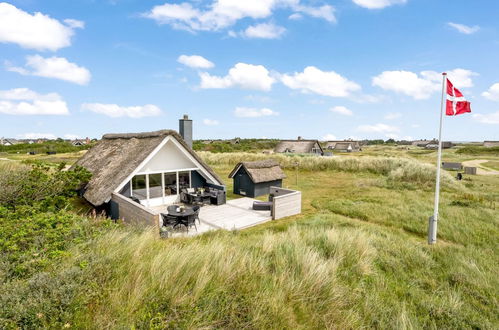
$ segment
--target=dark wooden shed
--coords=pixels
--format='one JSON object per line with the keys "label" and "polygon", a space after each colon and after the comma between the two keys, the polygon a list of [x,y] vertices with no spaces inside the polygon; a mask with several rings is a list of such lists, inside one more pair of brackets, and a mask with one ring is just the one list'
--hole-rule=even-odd
{"label": "dark wooden shed", "polygon": [[286,177],[284,173],[277,162],[269,159],[269,160],[256,161],[252,162],[242,162],[236,165],[236,166],[228,177],[234,179],[234,194],[250,197],[256,197],[268,194],[271,186],[282,187],[282,180]]}

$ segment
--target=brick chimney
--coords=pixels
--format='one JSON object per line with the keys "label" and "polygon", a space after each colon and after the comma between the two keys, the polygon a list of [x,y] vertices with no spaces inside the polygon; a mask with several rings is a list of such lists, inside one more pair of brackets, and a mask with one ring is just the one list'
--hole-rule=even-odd
{"label": "brick chimney", "polygon": [[192,121],[188,116],[187,114],[184,114],[182,119],[179,120],[179,133],[190,148],[192,148],[192,142],[193,144],[192,135],[192,130],[193,126]]}

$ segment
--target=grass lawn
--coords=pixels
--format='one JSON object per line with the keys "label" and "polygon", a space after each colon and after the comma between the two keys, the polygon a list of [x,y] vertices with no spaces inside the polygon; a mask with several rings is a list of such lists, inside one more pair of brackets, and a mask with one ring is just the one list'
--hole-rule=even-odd
{"label": "grass lawn", "polygon": [[[73,248],[69,256],[45,273],[24,282],[3,285],[3,304],[14,325],[51,326],[73,326],[79,328],[250,328],[267,329],[298,328],[379,328],[406,329],[421,328],[442,329],[469,328],[498,329],[499,261],[499,176],[468,176],[460,183],[448,183],[442,193],[438,244],[429,247],[426,242],[427,223],[433,207],[433,189],[425,172],[430,170],[418,162],[433,163],[434,152],[393,147],[372,147],[361,153],[344,155],[353,162],[340,162],[332,168],[315,170],[287,167],[284,186],[303,191],[303,212],[299,215],[271,222],[238,232],[217,231],[196,237],[160,240],[156,232],[128,227],[113,229],[103,236]],[[231,198],[232,184],[227,176],[239,158],[249,155],[219,154],[217,159],[205,154],[215,171],[225,180]],[[401,168],[384,171],[380,166],[393,166],[387,161],[371,167],[366,165],[374,154],[418,160],[412,168],[402,163]],[[445,160],[462,160],[468,157],[447,150]],[[347,171],[336,168],[344,165],[351,166]],[[323,163],[317,162],[313,166],[324,167]],[[496,161],[494,156],[485,158]]]}

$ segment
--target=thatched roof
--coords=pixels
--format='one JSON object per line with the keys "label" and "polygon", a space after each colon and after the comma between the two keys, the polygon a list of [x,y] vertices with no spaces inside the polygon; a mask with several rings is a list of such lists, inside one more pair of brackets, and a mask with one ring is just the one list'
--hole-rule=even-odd
{"label": "thatched roof", "polygon": [[327,141],[326,144],[326,149],[331,150],[348,150],[348,147],[351,146],[352,150],[360,150],[360,144],[358,141],[350,140],[352,141],[347,140],[345,141]]}
{"label": "thatched roof", "polygon": [[278,143],[274,150],[277,153],[283,153],[287,152],[294,153],[313,153],[312,149],[317,146],[320,150],[320,153],[323,153],[323,151],[318,140],[305,140],[283,140]]}
{"label": "thatched roof", "polygon": [[113,191],[134,171],[139,167],[139,166],[155,149],[167,136],[171,136],[177,140],[201,165],[212,176],[218,180],[217,184],[223,184],[221,179],[217,175],[191,148],[189,148],[182,138],[176,131],[170,130],[161,130],[153,132],[126,134],[107,134],[79,160],[74,164],[84,167],[92,173],[92,177],[90,181],[86,186],[84,196],[90,203],[96,206],[101,205],[109,200]]}
{"label": "thatched roof", "polygon": [[266,182],[284,179],[286,176],[277,162],[271,159],[258,161],[248,162],[244,162],[238,163],[231,173],[230,172],[229,178],[233,178],[241,167],[247,172],[253,182],[256,183]]}

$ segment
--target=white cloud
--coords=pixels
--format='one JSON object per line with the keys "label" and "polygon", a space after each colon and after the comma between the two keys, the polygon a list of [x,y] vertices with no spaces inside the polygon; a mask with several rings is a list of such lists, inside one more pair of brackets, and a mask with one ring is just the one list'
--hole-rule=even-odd
{"label": "white cloud", "polygon": [[[473,82],[472,78],[475,76],[478,76],[478,74],[470,70],[459,68],[447,71],[447,76],[450,81],[458,88],[468,88],[473,87]],[[438,72],[434,71],[422,71],[421,74],[425,79],[441,84],[442,80],[442,74]]]}
{"label": "white cloud", "polygon": [[286,31],[286,29],[280,26],[278,26],[272,23],[263,23],[255,25],[250,26],[241,34],[248,38],[274,39],[280,38]]}
{"label": "white cloud", "polygon": [[499,83],[495,83],[486,91],[482,93],[482,97],[483,96],[488,99],[494,101],[499,101]]}
{"label": "white cloud", "polygon": [[54,140],[58,137],[51,133],[26,133],[18,135],[18,138],[23,139],[45,139]]}
{"label": "white cloud", "polygon": [[253,118],[267,116],[276,116],[280,114],[268,108],[263,108],[259,109],[255,108],[237,107],[234,112],[235,116],[238,117],[249,118]]}
{"label": "white cloud", "polygon": [[354,3],[362,7],[370,9],[381,9],[392,5],[399,4],[404,4],[408,1],[406,0],[352,0]]}
{"label": "white cloud", "polygon": [[18,88],[14,89],[0,91],[0,113],[12,115],[66,115],[70,113],[65,102],[57,93],[39,94],[27,88]]}
{"label": "white cloud", "polygon": [[450,22],[446,24],[459,32],[465,34],[472,34],[480,30],[480,27],[475,25],[476,26],[469,26],[462,24],[454,23]]}
{"label": "white cloud", "polygon": [[414,128],[418,128],[421,126],[418,124],[412,124],[411,127]]}
{"label": "white cloud", "polygon": [[357,130],[362,132],[379,133],[395,133],[400,131],[399,127],[384,124],[380,123],[373,125],[362,125],[358,126]]}
{"label": "white cloud", "polygon": [[372,78],[372,85],[380,87],[385,90],[389,90],[407,95],[412,97],[415,99],[428,99],[432,94],[440,89],[440,84],[432,79],[428,79],[424,76],[420,77],[415,73],[408,71],[384,71],[379,75]]}
{"label": "white cloud", "polygon": [[197,55],[182,55],[176,60],[180,63],[192,68],[194,68],[209,69],[214,67],[214,63],[201,56]]}
{"label": "white cloud", "polygon": [[315,7],[299,5],[294,5],[292,8],[296,11],[310,16],[316,18],[321,18],[329,22],[334,23],[336,22],[335,12],[335,8],[332,6],[328,5],[324,5],[319,7]]}
{"label": "white cloud", "polygon": [[288,18],[288,19],[293,20],[299,20],[303,19],[303,15],[299,13],[295,13],[291,14]]}
{"label": "white cloud", "polygon": [[37,12],[32,15],[9,4],[4,2],[0,4],[0,42],[7,43],[14,43],[24,48],[55,51],[61,48],[70,46],[74,28],[82,27],[82,22],[74,20],[68,20],[67,25],[63,24],[59,21],[41,13]]}
{"label": "white cloud", "polygon": [[331,112],[337,113],[343,115],[349,116],[353,115],[353,112],[349,109],[343,106],[335,106],[330,109]]}
{"label": "white cloud", "polygon": [[[422,71],[419,76],[417,73],[400,70],[398,71],[384,71],[379,75],[372,78],[372,84],[381,88],[410,96],[417,100],[430,98],[429,97],[434,93],[441,90],[442,74],[435,71]],[[479,75],[471,70],[456,68],[456,69],[447,71],[449,80],[458,88],[465,88],[473,86],[473,82],[472,77]]]}
{"label": "white cloud", "polygon": [[334,135],[329,133],[327,134],[324,136],[323,136],[322,140],[326,141],[337,140],[337,137]]}
{"label": "white cloud", "polygon": [[89,70],[74,63],[69,62],[67,59],[59,57],[42,58],[40,55],[26,56],[26,63],[25,67],[14,67],[7,64],[7,70],[25,75],[29,75],[59,79],[82,85],[87,85],[91,78]]}
{"label": "white cloud", "polygon": [[389,113],[385,115],[384,118],[388,120],[392,120],[402,117],[402,114],[400,113]]}
{"label": "white cloud", "polygon": [[214,126],[219,125],[219,121],[210,119],[204,119],[203,122],[204,125],[210,126]]}
{"label": "white cloud", "polygon": [[81,28],[79,29],[84,29],[85,27],[85,22],[79,20],[73,19],[65,19],[64,22],[65,24],[74,29]]}
{"label": "white cloud", "polygon": [[234,25],[236,22],[245,18],[258,19],[263,19],[272,16],[275,10],[281,8],[286,8],[317,18],[321,18],[331,22],[335,21],[334,12],[334,7],[326,5],[320,7],[302,6],[299,0],[259,0],[247,1],[225,0],[215,0],[209,5],[199,5],[200,8],[195,8],[191,3],[185,2],[177,4],[166,3],[162,5],[155,6],[142,16],[155,20],[159,24],[168,24],[177,29],[183,29],[193,31],[217,31]]}
{"label": "white cloud", "polygon": [[496,111],[498,112],[487,114],[473,114],[473,118],[477,121],[481,123],[488,124],[499,124],[499,111]]}
{"label": "white cloud", "polygon": [[211,89],[209,88],[217,89],[237,87],[244,89],[249,89],[266,91],[270,91],[275,80],[275,79],[271,77],[268,70],[263,65],[255,65],[243,63],[237,63],[234,67],[230,69],[228,74],[222,77],[211,75],[205,72],[200,73],[201,82],[200,87],[206,89]]}
{"label": "white cloud", "polygon": [[414,139],[410,136],[400,136],[396,134],[392,133],[387,133],[389,134],[385,134],[385,137],[396,140],[400,140],[411,141]]}
{"label": "white cloud", "polygon": [[126,107],[115,104],[88,103],[87,103],[82,104],[82,109],[115,118],[120,117],[140,118],[144,117],[157,116],[161,114],[160,108],[155,105],[150,104],[141,106],[132,106]]}
{"label": "white cloud", "polygon": [[281,78],[282,82],[288,87],[292,89],[298,89],[304,92],[309,92],[321,95],[335,97],[345,97],[349,96],[351,92],[356,91],[362,88],[354,82],[347,79],[334,71],[322,71],[314,66],[310,66],[305,68],[303,72],[299,73],[295,73],[292,75],[283,75]]}

